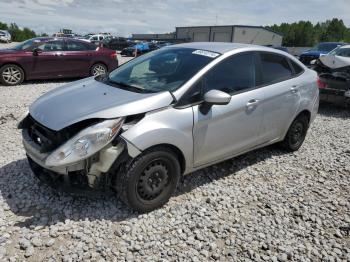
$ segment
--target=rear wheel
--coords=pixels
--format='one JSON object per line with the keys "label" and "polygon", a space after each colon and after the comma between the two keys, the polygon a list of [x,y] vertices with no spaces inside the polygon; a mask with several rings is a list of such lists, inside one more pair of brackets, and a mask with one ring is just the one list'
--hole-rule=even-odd
{"label": "rear wheel", "polygon": [[307,116],[303,115],[300,115],[294,120],[289,129],[285,138],[281,143],[282,147],[288,151],[296,151],[300,148],[303,143],[305,139],[308,128],[308,120]]}
{"label": "rear wheel", "polygon": [[104,64],[100,63],[97,63],[92,66],[90,74],[93,76],[97,76],[99,75],[106,74],[107,72],[107,68]]}
{"label": "rear wheel", "polygon": [[18,85],[22,83],[24,79],[24,71],[19,66],[12,64],[7,64],[9,65],[4,65],[4,66],[0,68],[0,82],[4,85],[11,86]]}
{"label": "rear wheel", "polygon": [[148,212],[160,207],[166,203],[174,192],[177,186],[180,176],[180,165],[176,156],[172,151],[166,148],[158,148],[156,149],[152,149],[143,153],[126,166],[125,170],[118,172],[115,187],[117,189],[117,193],[126,205],[140,212]]}

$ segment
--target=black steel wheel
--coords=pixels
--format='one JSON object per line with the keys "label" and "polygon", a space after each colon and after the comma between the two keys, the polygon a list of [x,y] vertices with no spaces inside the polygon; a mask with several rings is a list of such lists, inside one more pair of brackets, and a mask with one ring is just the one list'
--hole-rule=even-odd
{"label": "black steel wheel", "polygon": [[284,140],[282,141],[281,145],[288,151],[297,151],[302,145],[305,139],[309,125],[307,116],[303,115],[299,115],[293,122],[290,127]]}
{"label": "black steel wheel", "polygon": [[145,152],[130,162],[126,167],[124,171],[119,171],[116,175],[115,187],[118,195],[128,206],[140,212],[148,212],[160,207],[167,202],[176,189],[181,173],[180,165],[178,160],[176,154],[166,147],[159,147]]}

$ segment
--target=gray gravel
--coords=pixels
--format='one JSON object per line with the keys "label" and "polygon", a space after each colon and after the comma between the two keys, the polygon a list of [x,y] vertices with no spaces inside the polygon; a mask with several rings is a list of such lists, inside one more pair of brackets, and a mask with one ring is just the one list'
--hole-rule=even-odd
{"label": "gray gravel", "polygon": [[51,89],[61,85],[66,81],[37,81],[14,87],[0,87],[0,261],[121,261],[125,260],[146,261],[203,261],[208,260],[233,261],[321,261],[350,261],[350,236],[342,227],[350,227],[350,111],[326,105],[321,107],[320,113],[311,127],[304,145],[298,152],[287,154],[274,147],[258,150],[197,172],[187,177],[182,181],[176,194],[165,207],[148,214],[139,215],[126,208],[114,195],[83,197],[76,197],[63,193],[56,193],[46,186],[39,183],[30,171],[16,126],[19,119],[34,99]]}

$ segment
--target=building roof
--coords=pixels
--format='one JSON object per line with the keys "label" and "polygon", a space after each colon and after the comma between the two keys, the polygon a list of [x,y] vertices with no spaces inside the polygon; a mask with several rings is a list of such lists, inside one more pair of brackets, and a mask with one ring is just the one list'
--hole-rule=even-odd
{"label": "building roof", "polygon": [[[235,49],[244,48],[250,48],[257,47],[256,45],[246,44],[237,43],[223,42],[193,42],[189,43],[180,44],[174,45],[169,48],[174,47],[191,48],[196,49],[205,50],[222,54],[233,50]],[[261,46],[259,46],[259,48],[264,48]]]}
{"label": "building roof", "polygon": [[176,27],[176,29],[179,28],[203,28],[207,27],[211,28],[215,27],[219,28],[220,27],[237,27],[252,28],[256,28],[266,30],[274,33],[278,35],[283,36],[283,34],[262,26],[258,26],[242,25],[217,25],[213,26],[184,26]]}

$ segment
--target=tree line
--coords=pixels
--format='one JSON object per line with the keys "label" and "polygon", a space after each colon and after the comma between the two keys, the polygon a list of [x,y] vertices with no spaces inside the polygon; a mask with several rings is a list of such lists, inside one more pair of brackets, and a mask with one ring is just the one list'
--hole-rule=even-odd
{"label": "tree line", "polygon": [[275,24],[271,26],[267,26],[267,28],[272,30],[283,34],[283,46],[293,46],[297,47],[308,46],[313,46],[319,42],[350,42],[350,29],[345,26],[343,20],[335,18],[331,20],[327,20],[326,22],[320,22],[316,24],[313,24],[309,21],[301,21],[293,23],[283,23],[279,25]]}
{"label": "tree line", "polygon": [[11,35],[12,41],[19,42],[32,38],[37,36],[35,32],[32,30],[26,27],[22,28],[24,29],[19,28],[17,24],[15,23],[8,24],[0,22],[0,30],[8,30]]}

